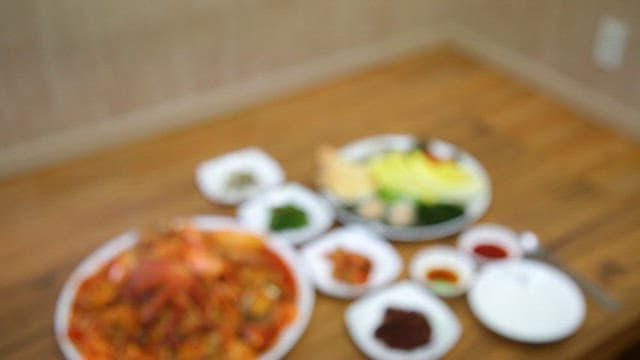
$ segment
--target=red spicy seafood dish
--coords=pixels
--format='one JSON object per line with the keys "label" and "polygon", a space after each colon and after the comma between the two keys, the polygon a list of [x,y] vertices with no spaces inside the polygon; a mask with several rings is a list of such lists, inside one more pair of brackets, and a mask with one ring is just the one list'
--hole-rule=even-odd
{"label": "red spicy seafood dish", "polygon": [[163,231],[147,231],[135,244],[108,261],[92,275],[82,281],[72,302],[67,335],[81,356],[88,359],[162,359],[169,358],[192,359],[214,358],[229,359],[247,359],[256,358],[273,346],[282,330],[296,318],[296,282],[286,263],[258,237],[250,233],[233,230],[201,231],[189,226]]}

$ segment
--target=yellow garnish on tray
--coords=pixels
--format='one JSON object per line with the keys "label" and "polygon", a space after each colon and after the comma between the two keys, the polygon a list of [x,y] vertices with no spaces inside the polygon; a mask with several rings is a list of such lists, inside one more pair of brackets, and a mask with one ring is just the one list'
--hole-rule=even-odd
{"label": "yellow garnish on tray", "polygon": [[373,159],[368,163],[375,185],[380,189],[391,192],[402,193],[426,203],[447,202],[463,203],[478,194],[481,190],[481,184],[478,178],[469,170],[454,161],[439,161],[431,158],[421,151],[417,150],[409,153],[398,152],[385,154]]}

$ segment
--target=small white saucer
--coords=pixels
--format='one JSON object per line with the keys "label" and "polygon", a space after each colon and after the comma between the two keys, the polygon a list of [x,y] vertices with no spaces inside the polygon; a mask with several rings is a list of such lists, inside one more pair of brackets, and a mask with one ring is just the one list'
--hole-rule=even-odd
{"label": "small white saucer", "polygon": [[585,317],[586,308],[583,294],[574,282],[566,275],[549,264],[527,259],[491,262],[481,270],[468,294],[468,301],[473,313],[483,324],[496,333],[511,339],[528,343],[546,343],[560,340],[573,334],[581,325]]}

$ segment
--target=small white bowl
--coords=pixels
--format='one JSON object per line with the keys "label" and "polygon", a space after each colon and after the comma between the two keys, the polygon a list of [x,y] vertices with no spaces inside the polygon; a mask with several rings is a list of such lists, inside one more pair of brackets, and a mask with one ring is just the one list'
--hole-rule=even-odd
{"label": "small white bowl", "polygon": [[[432,246],[423,249],[414,255],[410,263],[409,271],[411,278],[426,285],[432,291],[437,295],[444,297],[454,297],[465,293],[473,281],[475,273],[475,264],[473,258],[466,253],[462,252],[455,248],[450,246]],[[457,283],[444,286],[433,282],[426,278],[426,273],[432,269],[446,269],[456,274],[458,278]]]}
{"label": "small white bowl", "polygon": [[[326,295],[338,298],[354,298],[371,289],[387,284],[397,278],[403,267],[402,259],[393,246],[387,241],[367,228],[359,225],[352,225],[336,229],[307,245],[302,250],[302,255],[318,290]],[[333,263],[327,256],[338,248],[357,253],[367,257],[371,261],[372,265],[367,282],[361,285],[352,285],[335,279],[333,275]]]}
{"label": "small white bowl", "polygon": [[[237,204],[260,192],[284,182],[285,177],[284,173],[278,162],[261,149],[253,147],[243,149],[227,153],[220,156],[203,162],[198,165],[195,172],[196,183],[203,196],[213,202],[231,205]],[[241,190],[231,191],[226,187],[229,177],[236,173],[247,173],[252,175],[255,181],[254,185]]]}
{"label": "small white bowl", "polygon": [[[523,251],[520,244],[520,235],[509,228],[498,224],[485,223],[474,226],[463,232],[458,238],[457,244],[459,249],[469,254],[480,264],[493,261],[501,261],[511,259],[517,259],[523,257]],[[495,245],[505,250],[507,254],[502,258],[493,258],[484,256],[479,254],[474,251],[475,247],[482,244]]]}

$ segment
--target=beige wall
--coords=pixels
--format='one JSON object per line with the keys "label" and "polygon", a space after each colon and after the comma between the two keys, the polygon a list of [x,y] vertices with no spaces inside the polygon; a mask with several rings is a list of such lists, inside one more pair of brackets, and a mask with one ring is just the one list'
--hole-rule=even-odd
{"label": "beige wall", "polygon": [[[298,0],[7,0],[0,2],[0,176],[18,172],[116,143],[118,139],[145,135],[215,113],[265,99],[271,94],[294,89],[332,74],[332,69],[352,69],[408,49],[420,47],[429,39],[445,40],[449,36],[465,36],[445,29],[462,27],[486,40],[474,43],[478,53],[493,45],[507,52],[493,52],[493,59],[511,61],[501,54],[515,53],[530,61],[528,66],[514,66],[517,72],[526,73],[532,62],[575,81],[555,92],[563,95],[569,88],[567,99],[600,99],[600,93],[625,107],[595,105],[597,116],[624,112],[627,129],[630,125],[640,134],[640,67],[640,0]],[[628,22],[633,29],[623,69],[608,73],[597,68],[591,62],[591,48],[598,19],[605,14],[614,15]],[[587,98],[574,90],[583,86],[591,91]],[[563,83],[550,77],[546,83]]]}
{"label": "beige wall", "polygon": [[116,121],[124,115],[172,100],[211,90],[292,65],[337,53],[343,50],[382,40],[401,33],[409,33],[445,18],[448,8],[444,2],[419,0],[322,0],[79,0],[7,0],[0,3],[0,148],[19,144],[67,129],[102,121]]}
{"label": "beige wall", "polygon": [[[524,56],[570,77],[587,87],[607,95],[640,112],[640,1],[636,0],[460,0],[452,3],[456,8],[453,19],[455,23],[488,38],[499,46],[515,51]],[[607,15],[616,17],[627,23],[632,30],[622,68],[610,72],[602,70],[595,66],[592,60],[592,49],[595,36],[601,17]],[[640,117],[637,121],[640,128]]]}

